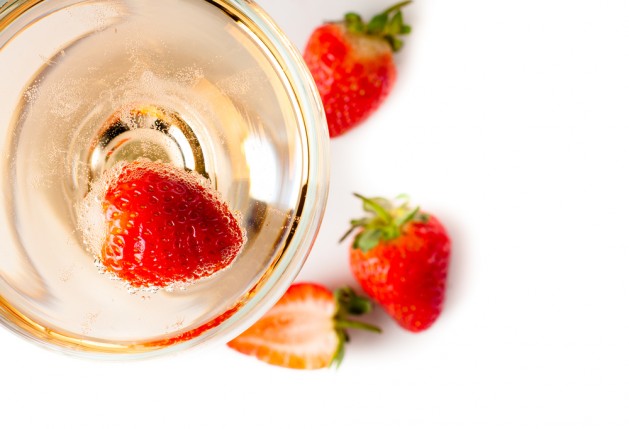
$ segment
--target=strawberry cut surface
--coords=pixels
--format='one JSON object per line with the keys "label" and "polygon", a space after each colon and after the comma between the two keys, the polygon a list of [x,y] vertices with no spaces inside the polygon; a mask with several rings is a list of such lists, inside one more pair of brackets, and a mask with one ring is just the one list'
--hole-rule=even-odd
{"label": "strawberry cut surface", "polygon": [[246,331],[228,343],[229,347],[239,352],[256,358],[269,364],[295,369],[319,369],[331,366],[334,363],[340,364],[344,354],[344,343],[350,339],[345,329],[349,328],[380,332],[379,328],[348,317],[367,314],[371,309],[371,304],[366,298],[358,296],[349,288],[338,289],[333,292],[321,284],[303,282],[292,284],[282,298],[268,312]]}
{"label": "strawberry cut surface", "polygon": [[144,160],[139,160],[116,167],[119,172],[110,182],[102,198],[102,207],[105,223],[104,237],[99,257],[104,269],[134,287],[165,287],[178,283],[188,283],[211,275],[229,266],[238,254],[245,240],[245,236],[237,218],[228,207],[209,186],[209,182],[196,173],[182,170],[169,164]]}
{"label": "strawberry cut surface", "polygon": [[254,356],[270,364],[293,368],[320,368],[328,366],[338,348],[339,338],[334,328],[333,319],[335,312],[335,305],[332,292],[321,286],[314,284],[297,284],[290,287],[286,293],[270,311],[248,330],[229,343],[230,347],[242,353]]}

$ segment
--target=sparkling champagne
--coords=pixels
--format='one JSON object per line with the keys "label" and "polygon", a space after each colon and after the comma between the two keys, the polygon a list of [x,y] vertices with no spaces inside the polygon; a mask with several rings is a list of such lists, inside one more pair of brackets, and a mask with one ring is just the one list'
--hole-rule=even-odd
{"label": "sparkling champagne", "polygon": [[[322,213],[327,181],[325,162],[326,132],[314,92],[300,63],[292,64],[294,54],[273,26],[267,32],[259,26],[273,25],[249,2],[189,0],[109,0],[105,1],[51,0],[43,2],[21,1],[3,6],[0,24],[0,140],[2,155],[0,218],[0,311],[22,333],[59,346],[110,353],[131,353],[158,349],[200,337],[218,334],[223,323],[249,305],[252,318],[256,301],[273,301],[282,292],[272,288],[275,282],[285,288],[306,254]],[[100,273],[77,225],[78,207],[95,183],[117,163],[141,158],[170,163],[202,174],[242,220],[248,243],[230,269],[182,289],[131,294],[125,285]]]}

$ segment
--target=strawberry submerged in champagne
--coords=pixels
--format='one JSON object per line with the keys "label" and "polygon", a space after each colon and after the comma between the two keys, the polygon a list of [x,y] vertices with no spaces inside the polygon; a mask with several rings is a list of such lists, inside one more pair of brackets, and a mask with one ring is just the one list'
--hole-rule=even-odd
{"label": "strawberry submerged in champagne", "polygon": [[141,159],[131,162],[121,162],[114,167],[87,196],[83,205],[79,223],[87,227],[86,241],[92,252],[97,256],[105,271],[126,282],[133,288],[155,287],[163,288],[177,284],[186,284],[211,275],[229,266],[239,253],[245,241],[245,235],[237,217],[211,188],[208,180],[194,172],[183,170],[169,164]]}

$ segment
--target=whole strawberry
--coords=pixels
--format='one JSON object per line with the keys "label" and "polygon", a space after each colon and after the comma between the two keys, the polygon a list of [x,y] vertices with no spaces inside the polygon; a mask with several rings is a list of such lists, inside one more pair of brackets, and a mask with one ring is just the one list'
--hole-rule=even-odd
{"label": "whole strawberry", "polygon": [[241,353],[253,356],[269,364],[295,369],[321,369],[341,362],[344,354],[344,345],[349,339],[346,328],[364,329],[374,332],[380,332],[379,328],[348,317],[352,315],[361,315],[371,311],[371,302],[367,299],[359,296],[349,287],[331,291],[324,286],[314,283],[297,283],[290,286],[285,294],[272,309],[247,330],[230,342],[227,346]]}
{"label": "whole strawberry", "polygon": [[450,252],[450,240],[445,229],[435,216],[420,211],[418,207],[410,209],[406,201],[398,206],[383,198],[368,198],[354,194],[363,201],[363,208],[369,215],[351,222],[352,226],[344,238],[358,228],[350,252],[350,266],[353,274],[365,292],[384,308],[386,312],[404,328],[413,332],[419,332],[431,326],[441,312],[445,294]]}
{"label": "whole strawberry", "polygon": [[402,43],[398,36],[409,33],[411,29],[404,21],[400,9],[411,1],[405,1],[389,8],[366,23],[357,13],[347,13],[343,22],[326,23],[315,30],[310,37],[304,52],[304,59],[314,78],[324,105],[330,136],[334,137],[342,134],[367,119],[382,103],[390,92],[396,80],[397,72],[392,53],[402,48]]}
{"label": "whole strawberry", "polygon": [[106,189],[103,197],[102,208],[105,218],[105,234],[99,256],[104,269],[134,287],[166,287],[178,282],[190,282],[210,275],[228,266],[240,251],[245,239],[244,233],[237,219],[197,173],[181,170],[169,164],[144,160],[117,165],[117,174]]}

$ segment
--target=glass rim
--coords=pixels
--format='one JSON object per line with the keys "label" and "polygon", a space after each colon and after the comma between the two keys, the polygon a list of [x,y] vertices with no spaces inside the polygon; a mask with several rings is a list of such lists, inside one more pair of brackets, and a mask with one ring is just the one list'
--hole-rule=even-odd
{"label": "glass rim", "polygon": [[[54,332],[40,325],[16,309],[0,294],[0,323],[19,335],[47,348],[84,357],[92,357],[108,359],[144,358],[157,356],[187,349],[213,339],[216,344],[223,344],[239,334],[263,315],[284,293],[301,269],[312,246],[321,224],[328,196],[329,170],[329,136],[322,103],[317,88],[300,53],[273,20],[256,4],[249,0],[203,0],[238,18],[238,24],[247,27],[270,53],[269,57],[277,62],[292,93],[301,121],[303,168],[298,204],[293,215],[292,227],[285,241],[284,250],[272,267],[267,267],[265,274],[239,302],[222,314],[196,328],[188,327],[185,332],[169,334],[172,338],[151,343],[122,345],[112,342],[98,342],[77,338]],[[12,21],[38,4],[55,0],[9,0],[0,6],[0,34]]]}

